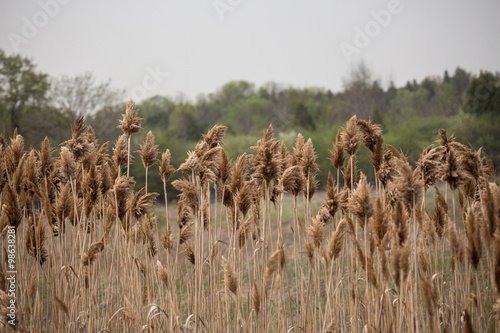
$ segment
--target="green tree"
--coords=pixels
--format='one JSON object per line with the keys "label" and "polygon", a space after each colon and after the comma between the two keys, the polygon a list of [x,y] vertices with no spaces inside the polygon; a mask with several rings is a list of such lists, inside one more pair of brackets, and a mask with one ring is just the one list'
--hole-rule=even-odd
{"label": "green tree", "polygon": [[195,141],[199,139],[201,133],[203,133],[202,121],[199,116],[200,116],[199,111],[196,106],[190,103],[183,103],[181,104],[177,104],[171,115],[170,120],[169,129],[172,134],[185,141]]}
{"label": "green tree", "polygon": [[145,119],[142,126],[154,129],[160,129],[164,130],[168,128],[170,124],[170,117],[176,107],[175,103],[168,98],[163,96],[154,96],[141,102],[138,106],[141,117]]}
{"label": "green tree", "polygon": [[315,130],[316,128],[314,121],[309,113],[308,108],[304,105],[302,101],[298,100],[294,100],[292,108],[293,120],[293,125],[297,128],[302,128],[308,130]]}
{"label": "green tree", "polygon": [[232,81],[225,84],[217,94],[216,98],[225,105],[229,105],[233,104],[239,100],[251,97],[254,93],[254,85],[246,81]]}
{"label": "green tree", "polygon": [[461,104],[463,101],[463,96],[470,82],[471,78],[471,74],[463,69],[459,67],[458,66],[455,70],[454,75],[452,79],[454,87],[454,90],[456,97],[459,101]]}
{"label": "green tree", "polygon": [[480,72],[479,76],[472,79],[466,91],[465,100],[464,111],[473,114],[482,114],[491,112],[498,114],[500,113],[500,73],[494,74],[488,71]]}
{"label": "green tree", "polygon": [[25,134],[27,130],[24,125],[29,121],[33,122],[36,119],[27,119],[34,110],[39,110],[43,108],[46,102],[47,93],[50,86],[47,74],[36,71],[36,67],[28,58],[24,58],[17,54],[8,57],[3,50],[0,50],[0,97],[1,117],[3,126],[2,132],[7,133],[11,133],[17,128],[19,133]]}

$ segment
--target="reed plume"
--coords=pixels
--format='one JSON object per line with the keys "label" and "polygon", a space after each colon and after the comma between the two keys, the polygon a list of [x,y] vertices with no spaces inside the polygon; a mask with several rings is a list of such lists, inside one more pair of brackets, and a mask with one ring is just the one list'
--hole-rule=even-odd
{"label": "reed plume", "polygon": [[328,247],[327,245],[328,253],[329,257],[336,260],[339,256],[342,250],[344,242],[345,234],[347,230],[347,223],[345,219],[342,219],[337,226],[336,230],[332,233],[328,242]]}
{"label": "reed plume", "polygon": [[297,165],[291,166],[285,170],[280,180],[280,184],[282,187],[284,192],[291,193],[296,196],[303,190],[304,184],[304,175],[301,167]]}
{"label": "reed plume", "polygon": [[139,191],[135,193],[133,198],[130,202],[129,205],[132,216],[136,219],[140,219],[145,215],[149,215],[151,211],[149,211],[157,197],[159,193],[147,193],[144,187],[139,190]]}
{"label": "reed plume", "polygon": [[157,261],[157,276],[160,281],[168,288],[166,289],[170,289],[170,281],[169,272],[162,264],[158,259]]}
{"label": "reed plume", "polygon": [[127,149],[127,138],[125,134],[122,134],[118,139],[115,144],[115,146],[113,149],[113,161],[117,169],[121,169],[126,167],[127,165],[127,161],[130,160],[128,159],[133,160],[133,156],[130,156],[130,155]]}
{"label": "reed plume", "polygon": [[458,188],[466,184],[469,179],[465,173],[459,168],[459,165],[453,149],[450,149],[446,154],[446,158],[443,167],[443,173],[442,180],[448,183],[452,192]]}
{"label": "reed plume", "polygon": [[291,160],[291,164],[295,166],[296,165],[301,165],[302,158],[303,154],[304,144],[304,139],[301,133],[299,133],[296,139],[295,146],[293,149],[293,154]]}
{"label": "reed plume", "polygon": [[468,210],[464,224],[465,229],[467,238],[467,256],[472,267],[477,271],[482,254],[482,246],[479,226],[481,225],[481,221],[482,217],[480,212],[480,208],[477,203]]}
{"label": "reed plume", "polygon": [[372,225],[373,234],[376,242],[376,244],[379,248],[382,247],[382,243],[389,229],[389,215],[386,211],[383,205],[382,198],[378,195],[377,195],[375,203],[373,218],[371,219]]}
{"label": "reed plume", "polygon": [[168,149],[162,154],[161,161],[159,171],[159,173],[163,182],[165,183],[169,181],[175,171],[175,169],[170,163],[171,158],[171,154],[169,149]]}
{"label": "reed plume", "polygon": [[439,238],[442,238],[446,223],[446,216],[448,212],[448,206],[444,198],[437,187],[435,187],[436,194],[435,195],[435,212],[433,218],[434,223],[436,232]]}
{"label": "reed plume", "polygon": [[425,189],[427,190],[429,187],[434,185],[436,181],[440,179],[442,175],[442,167],[441,162],[443,159],[445,147],[434,147],[430,145],[422,152],[417,163],[417,168],[415,172],[420,175],[424,182]]}
{"label": "reed plume", "polygon": [[256,177],[260,178],[265,181],[265,184],[271,184],[271,181],[276,180],[282,171],[281,170],[281,166],[279,152],[279,141],[273,138],[273,128],[270,124],[268,128],[264,133],[263,138],[257,142],[257,146],[250,147],[256,151],[253,161],[253,167],[255,171],[254,173]]}
{"label": "reed plume", "polygon": [[71,152],[74,159],[77,163],[81,161],[86,158],[90,154],[93,147],[91,143],[89,142],[85,125],[84,126],[83,116],[76,119],[72,128],[72,138],[62,143],[67,145]]}
{"label": "reed plume", "polygon": [[344,187],[348,189],[350,189],[354,188],[354,184],[356,183],[358,175],[357,164],[357,159],[356,155],[352,155],[349,161],[347,166],[343,172],[344,182]]}
{"label": "reed plume", "polygon": [[157,156],[159,152],[158,153],[158,148],[159,146],[154,144],[154,136],[150,130],[147,134],[146,140],[143,145],[140,145],[140,150],[136,152],[140,152],[141,159],[145,168],[148,168],[155,164],[158,161]]}
{"label": "reed plume", "polygon": [[91,245],[88,250],[84,255],[81,260],[82,265],[84,266],[88,266],[92,264],[95,260],[96,259],[98,254],[103,251],[105,245],[101,242],[96,242]]}
{"label": "reed plume", "polygon": [[382,131],[379,125],[372,123],[370,118],[368,121],[357,119],[357,124],[361,134],[361,138],[365,146],[373,153],[376,145],[379,140],[382,136]]}
{"label": "reed plume", "polygon": [[359,148],[360,144],[360,137],[357,128],[357,120],[356,116],[352,116],[347,123],[345,130],[344,129],[342,139],[343,143],[343,147],[346,152],[351,156],[355,155]]}
{"label": "reed plume", "polygon": [[126,105],[126,110],[124,114],[122,114],[123,118],[120,122],[119,128],[123,131],[127,138],[130,138],[132,134],[138,133],[142,130],[141,123],[145,119],[137,117],[138,111],[135,107],[135,103],[131,100],[129,100]]}
{"label": "reed plume", "polygon": [[235,295],[237,294],[238,284],[238,276],[231,265],[227,260],[226,258],[222,257],[222,263],[224,270],[224,279],[225,287]]}
{"label": "reed plume", "polygon": [[373,205],[370,198],[370,188],[367,182],[366,176],[362,173],[361,173],[359,182],[355,190],[352,195],[349,199],[348,207],[350,212],[354,214],[363,228],[365,227],[364,223],[374,214]]}
{"label": "reed plume", "polygon": [[224,145],[224,138],[228,127],[224,126],[214,125],[208,132],[206,135],[203,135],[203,139],[208,145],[209,149]]}
{"label": "reed plume", "polygon": [[334,217],[336,213],[339,208],[339,196],[336,192],[335,186],[335,182],[330,172],[328,173],[327,182],[327,195],[323,205],[328,211],[331,218],[335,218]]}

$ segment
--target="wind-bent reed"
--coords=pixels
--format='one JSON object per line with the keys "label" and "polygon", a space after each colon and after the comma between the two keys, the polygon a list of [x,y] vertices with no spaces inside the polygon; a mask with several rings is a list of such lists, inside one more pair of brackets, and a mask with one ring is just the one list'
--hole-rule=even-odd
{"label": "wind-bent reed", "polygon": [[[0,137],[0,243],[4,251],[0,267],[0,326],[2,331],[59,331],[84,332],[139,331],[162,332],[262,332],[306,331],[323,332],[445,332],[471,331],[499,332],[500,321],[500,192],[492,163],[482,150],[466,146],[441,128],[436,143],[424,148],[414,167],[403,152],[384,142],[381,126],[353,116],[336,134],[331,160],[336,172],[328,172],[326,191],[317,191],[318,158],[311,140],[298,134],[291,153],[269,125],[253,148],[255,155],[243,153],[232,160],[224,149],[226,126],[215,125],[202,137],[177,170],[171,164],[172,155],[166,147],[159,161],[153,133],[149,132],[138,150],[144,168],[145,186],[138,189],[129,169],[134,160],[132,135],[141,132],[141,121],[133,101],[129,101],[119,127],[125,132],[116,141],[109,156],[109,143],[100,144],[91,127],[79,117],[72,126],[71,138],[63,143],[58,156],[48,139],[43,140],[40,150],[25,150],[23,137],[15,131],[11,138]],[[158,165],[163,188],[163,200],[148,190],[148,170]],[[11,322],[12,272],[11,229],[15,230],[16,318]],[[369,181],[367,170],[358,170],[358,152],[364,149],[370,153],[375,177]],[[167,201],[167,186],[169,182],[179,192],[176,202]]]}

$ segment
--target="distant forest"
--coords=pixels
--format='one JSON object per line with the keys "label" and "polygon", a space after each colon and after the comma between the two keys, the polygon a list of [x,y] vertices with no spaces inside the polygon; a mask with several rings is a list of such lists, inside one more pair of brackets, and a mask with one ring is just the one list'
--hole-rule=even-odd
{"label": "distant forest", "polygon": [[[186,158],[186,151],[192,150],[203,133],[216,124],[228,126],[225,148],[232,159],[244,152],[253,152],[249,147],[254,145],[271,123],[277,137],[285,142],[289,150],[293,146],[298,133],[312,139],[320,167],[318,179],[323,185],[331,167],[329,157],[338,130],[352,115],[381,125],[386,143],[402,149],[412,163],[417,160],[422,149],[438,139],[438,129],[443,128],[456,136],[458,140],[486,153],[498,168],[500,164],[500,73],[487,71],[472,73],[458,66],[454,71],[428,77],[419,82],[414,80],[399,88],[392,83],[386,88],[364,63],[360,63],[343,79],[343,91],[335,92],[319,87],[300,88],[269,82],[259,87],[247,81],[230,81],[213,93],[198,96],[194,102],[162,96],[156,96],[136,102],[140,117],[145,119],[142,124],[143,130],[133,137],[131,151],[137,151],[151,130],[161,153],[170,148],[173,166],[178,167]],[[109,141],[109,153],[122,133],[118,126],[126,105],[123,92],[112,89],[109,82],[98,83],[90,72],[73,77],[52,77],[39,71],[32,61],[19,55],[7,55],[0,49],[0,132],[7,139],[15,130],[25,138],[25,147],[38,149],[46,135],[59,154],[59,144],[71,137],[71,126],[77,117],[84,116],[85,124],[92,126],[100,144]],[[364,150],[359,157],[359,168],[373,179],[370,154]],[[132,172],[140,189],[144,184],[143,168],[137,152]],[[150,172],[150,186],[152,190],[162,194],[161,183],[155,166]]]}

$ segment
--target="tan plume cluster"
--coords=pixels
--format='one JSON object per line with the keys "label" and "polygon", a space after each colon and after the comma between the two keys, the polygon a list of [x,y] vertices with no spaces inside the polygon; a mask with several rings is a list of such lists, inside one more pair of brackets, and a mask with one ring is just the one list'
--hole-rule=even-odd
{"label": "tan plume cluster", "polygon": [[127,138],[130,138],[132,134],[139,133],[142,129],[141,124],[144,119],[138,117],[138,111],[135,107],[135,103],[131,99],[127,102],[125,114],[122,114],[123,118],[120,122],[119,128],[123,131]]}

